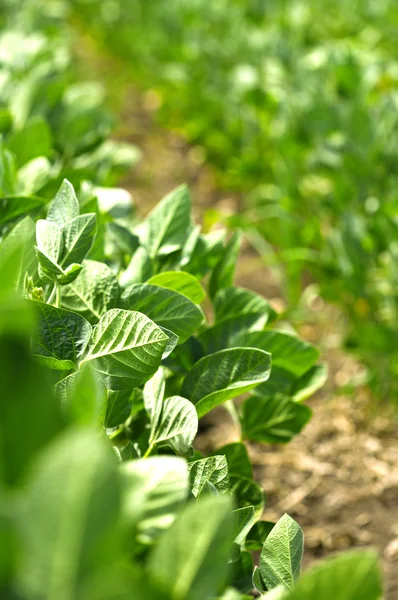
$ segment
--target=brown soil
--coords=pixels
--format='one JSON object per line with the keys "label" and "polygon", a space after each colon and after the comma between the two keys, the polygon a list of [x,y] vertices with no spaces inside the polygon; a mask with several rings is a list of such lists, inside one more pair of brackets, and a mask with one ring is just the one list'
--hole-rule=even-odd
{"label": "brown soil", "polygon": [[[304,530],[306,539],[305,566],[335,551],[358,546],[373,546],[379,551],[385,575],[387,600],[398,600],[398,425],[387,411],[370,402],[368,391],[359,386],[349,396],[342,393],[346,384],[361,373],[361,368],[354,359],[339,350],[344,322],[336,309],[327,305],[316,295],[308,300],[299,327],[300,333],[303,337],[320,345],[330,373],[328,384],[310,403],[314,411],[313,417],[306,429],[287,446],[265,446],[252,444],[249,450],[254,464],[257,480],[263,485],[268,500],[264,519],[276,520],[286,511],[298,520]],[[143,95],[127,85],[122,85],[120,127],[115,136],[136,143],[142,152],[142,161],[122,182],[132,193],[139,211],[145,213],[165,194],[182,182],[189,183],[198,217],[203,216],[205,208],[211,207],[223,214],[231,214],[240,200],[218,190],[212,170],[202,164],[200,151],[190,148],[181,135],[161,129],[153,119],[158,100],[153,91]],[[284,304],[275,274],[266,269],[251,248],[245,248],[238,270],[238,283],[262,293],[280,309]],[[226,411],[218,409],[200,443],[201,448],[224,444],[236,439],[236,431]],[[101,70],[105,81],[110,78],[107,62],[101,59],[101,63],[95,65],[96,77]]]}

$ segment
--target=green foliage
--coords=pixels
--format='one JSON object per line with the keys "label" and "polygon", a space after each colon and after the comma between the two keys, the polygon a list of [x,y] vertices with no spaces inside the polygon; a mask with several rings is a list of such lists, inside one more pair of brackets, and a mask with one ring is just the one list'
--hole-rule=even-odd
{"label": "green foliage", "polygon": [[[269,328],[277,315],[265,300],[250,291],[233,288],[233,274],[242,234],[233,235],[228,242],[224,232],[202,234],[192,223],[189,191],[183,186],[172,192],[139,224],[132,219],[131,200],[120,189],[105,190],[80,181],[83,173],[97,182],[109,178],[132,152],[104,139],[110,125],[99,109],[103,94],[95,83],[69,84],[69,59],[60,50],[66,41],[52,37],[66,4],[48,2],[38,14],[35,2],[26,1],[15,26],[42,29],[29,35],[18,30],[4,32],[7,52],[0,52],[1,68],[11,68],[14,96],[0,114],[0,124],[7,129],[1,156],[2,217],[0,226],[0,376],[2,396],[0,407],[0,594],[1,598],[83,600],[183,600],[242,599],[256,584],[266,595],[317,600],[321,589],[326,599],[332,584],[340,586],[342,598],[376,600],[380,595],[379,570],[372,554],[360,553],[321,566],[298,580],[302,549],[302,533],[297,523],[286,515],[275,525],[260,520],[266,497],[254,479],[245,444],[240,440],[202,457],[194,447],[199,418],[216,406],[227,407],[243,439],[254,439],[251,413],[273,441],[287,441],[280,431],[296,433],[283,409],[287,402],[304,411],[309,409],[296,403],[322,383],[317,351],[310,345]],[[210,323],[199,305],[208,294],[216,319]],[[254,570],[251,550],[262,547],[260,569]],[[279,373],[273,381],[271,360],[275,361]],[[67,180],[59,181],[61,172],[77,184],[76,188]],[[244,407],[235,398],[245,392]],[[283,412],[283,427],[274,424]],[[8,0],[7,5],[19,9],[19,3]],[[273,410],[262,409],[265,400]]]}
{"label": "green foliage", "polygon": [[[230,218],[231,223],[249,231],[251,241],[273,266],[276,259],[285,266],[281,272],[291,304],[298,301],[309,272],[324,298],[338,304],[347,319],[346,343],[368,366],[370,381],[381,398],[396,397],[398,300],[397,189],[398,180],[396,136],[398,129],[396,102],[398,80],[396,76],[395,41],[398,18],[397,3],[393,0],[377,3],[366,0],[356,0],[354,8],[344,0],[269,2],[237,0],[175,0],[171,8],[168,0],[115,0],[110,8],[99,11],[94,0],[75,0],[74,6],[93,32],[126,62],[126,73],[159,99],[158,119],[168,127],[175,127],[216,170],[221,187],[239,192],[245,200],[242,214]],[[229,278],[235,253],[233,242],[213,274],[209,296],[215,295],[220,277]]]}

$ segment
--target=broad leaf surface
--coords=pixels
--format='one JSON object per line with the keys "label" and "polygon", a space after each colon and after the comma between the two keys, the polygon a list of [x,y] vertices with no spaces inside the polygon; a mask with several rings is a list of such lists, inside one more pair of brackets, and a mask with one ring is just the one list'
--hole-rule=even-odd
{"label": "broad leaf surface", "polygon": [[141,243],[148,251],[151,258],[155,258],[158,255],[167,255],[172,252],[181,248],[185,240],[187,233],[191,226],[191,202],[189,192],[186,186],[182,185],[171,192],[155,207],[146,219],[139,227],[137,231]]}
{"label": "broad leaf surface", "polygon": [[236,231],[233,235],[226,246],[222,255],[215,267],[211,275],[209,283],[209,295],[213,300],[219,290],[230,287],[233,285],[236,266],[242,240],[242,233]]}
{"label": "broad leaf surface", "polygon": [[261,575],[268,589],[274,588],[281,584],[290,589],[292,589],[300,574],[304,544],[303,533],[297,522],[286,514],[281,517],[265,540],[261,554],[260,563],[260,569]]}
{"label": "broad leaf surface", "polygon": [[177,512],[186,500],[188,492],[188,472],[186,462],[181,458],[169,456],[159,456],[146,459],[125,462],[122,466],[121,471],[123,488],[123,512],[128,521],[136,527],[139,540],[145,543],[153,541],[164,530],[168,529],[174,521]]}
{"label": "broad leaf surface", "polygon": [[196,304],[200,304],[205,298],[206,294],[204,289],[198,279],[189,273],[182,271],[166,271],[158,274],[150,278],[147,283],[150,284],[166,288],[180,293]]}
{"label": "broad leaf surface", "polygon": [[382,579],[377,554],[370,550],[353,550],[332,558],[328,559],[313,567],[302,576],[293,589],[286,596],[286,600],[306,600],[310,598],[329,600],[378,600],[382,598]]}
{"label": "broad leaf surface", "polygon": [[151,429],[152,431],[156,431],[161,417],[163,401],[165,390],[165,372],[162,366],[159,368],[150,380],[145,383],[143,390],[143,397],[145,409],[150,419]]}
{"label": "broad leaf surface", "polygon": [[112,309],[105,314],[94,328],[86,354],[83,362],[94,361],[94,368],[99,372],[105,383],[111,389],[117,389],[133,388],[141,385],[151,378],[158,368],[168,339],[166,335],[159,327],[143,314],[138,312],[119,309]]}
{"label": "broad leaf surface", "polygon": [[231,474],[229,483],[230,485],[230,490],[234,497],[236,507],[241,508],[250,506],[254,507],[256,518],[259,519],[264,509],[265,499],[265,495],[261,487],[251,479],[244,477]]}
{"label": "broad leaf surface", "polygon": [[93,369],[89,365],[85,365],[81,370],[71,374],[57,383],[55,387],[56,393],[64,412],[69,420],[74,423],[78,423],[82,425],[104,425],[106,409],[106,390]]}
{"label": "broad leaf surface", "polygon": [[63,271],[60,265],[60,260],[63,249],[63,242],[61,230],[56,223],[42,219],[36,222],[36,239],[37,245],[36,249],[40,268],[39,273],[42,278],[48,277],[51,279],[58,275],[62,275]]}
{"label": "broad leaf surface", "polygon": [[295,336],[283,332],[268,330],[270,331],[252,332],[247,335],[241,335],[237,341],[240,345],[259,348],[271,353],[273,366],[277,366],[287,370],[299,377],[309,370],[319,358],[319,350],[314,346]]}
{"label": "broad leaf surface", "polygon": [[90,324],[82,317],[74,312],[58,308],[42,302],[34,302],[33,304],[37,314],[38,321],[36,333],[34,337],[32,350],[33,354],[41,360],[41,362],[54,369],[65,370],[76,368],[77,364],[83,353],[90,338],[92,328]]}
{"label": "broad leaf surface", "polygon": [[213,485],[220,494],[227,492],[229,484],[228,466],[225,456],[213,456],[194,461],[188,464],[190,479],[190,490],[195,497],[198,497],[201,493],[206,483],[209,482]]}
{"label": "broad leaf surface", "polygon": [[231,503],[227,497],[208,497],[197,502],[188,504],[172,526],[160,539],[158,544],[154,549],[149,559],[149,571],[155,583],[168,595],[171,600],[201,600],[214,597],[223,585],[226,579],[228,570],[228,561],[233,533],[233,521],[231,513]]}
{"label": "broad leaf surface", "polygon": [[236,318],[249,314],[263,316],[263,324],[273,321],[276,317],[276,313],[269,303],[263,297],[256,293],[247,289],[238,287],[229,287],[219,290],[214,299],[214,303],[215,319],[217,323],[226,319]]}
{"label": "broad leaf surface", "polygon": [[58,191],[54,199],[50,204],[47,216],[47,219],[55,223],[60,227],[64,226],[70,221],[79,215],[80,210],[79,205],[73,186],[69,181],[65,179]]}
{"label": "broad leaf surface", "polygon": [[230,399],[249,391],[259,384],[267,380],[269,376],[271,367],[270,355],[266,352],[253,348],[233,348],[235,349],[224,350],[205,357],[197,362],[187,375],[183,383],[181,393],[195,404],[200,418],[216,406]]}
{"label": "broad leaf surface", "polygon": [[145,314],[159,325],[171,330],[179,337],[180,342],[184,342],[199,326],[203,322],[204,316],[202,310],[195,304],[185,296],[175,291],[154,285],[144,284],[135,284],[126,288],[122,294],[122,302],[124,307],[131,310],[136,310]]}
{"label": "broad leaf surface", "polygon": [[243,404],[241,421],[242,429],[242,434],[245,440],[269,443],[287,443],[293,437],[300,432],[310,419],[312,415],[312,411],[309,407],[297,403],[284,396],[277,396],[268,398],[264,398],[257,396],[253,396],[247,399]]}
{"label": "broad leaf surface", "polygon": [[212,454],[215,455],[223,455],[226,457],[228,466],[228,471],[230,475],[236,475],[245,477],[251,479],[253,476],[253,472],[252,465],[249,458],[247,450],[244,444],[239,442],[235,442],[223,446],[215,450]]}
{"label": "broad leaf surface", "polygon": [[24,281],[25,272],[31,275],[35,272],[37,263],[34,247],[35,239],[35,224],[31,218],[27,216],[18,223],[10,232],[0,246],[0,261],[6,261],[6,255],[15,252],[18,246],[18,251],[19,259],[16,264],[14,272],[15,278],[15,288],[22,292]]}
{"label": "broad leaf surface", "polygon": [[23,592],[29,597],[48,599],[53,598],[71,599],[79,597],[86,579],[115,559],[114,544],[117,535],[120,512],[119,490],[116,459],[111,448],[99,434],[83,431],[70,431],[48,446],[35,465],[24,493],[22,513],[19,520],[20,532],[23,543],[23,549],[20,566],[20,580]]}
{"label": "broad leaf surface", "polygon": [[195,407],[191,402],[179,396],[172,396],[163,401],[161,415],[156,427],[151,426],[150,443],[157,445],[169,445],[178,454],[185,454],[191,446],[198,430],[198,419]]}
{"label": "broad leaf surface", "polygon": [[92,213],[81,215],[67,222],[63,228],[62,232],[64,244],[64,249],[61,262],[61,266],[65,267],[73,263],[81,263],[88,253],[92,245],[95,233],[96,225],[96,215]]}
{"label": "broad leaf surface", "polygon": [[106,264],[90,260],[85,260],[83,264],[83,268],[73,283],[62,288],[62,304],[64,307],[79,313],[92,323],[94,323],[108,310],[116,306],[119,295],[119,288],[117,280],[114,274]]}

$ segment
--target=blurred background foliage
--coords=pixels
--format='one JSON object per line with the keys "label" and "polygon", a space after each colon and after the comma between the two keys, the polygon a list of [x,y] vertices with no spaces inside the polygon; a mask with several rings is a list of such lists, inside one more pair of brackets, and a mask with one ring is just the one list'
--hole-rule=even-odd
{"label": "blurred background foliage", "polygon": [[[362,359],[369,369],[371,383],[379,396],[392,399],[397,392],[398,358],[398,260],[398,56],[396,48],[398,29],[398,4],[393,0],[358,0],[348,3],[343,0],[212,0],[158,0],[152,3],[145,0],[83,0],[44,2],[39,12],[37,2],[24,1],[31,9],[30,20],[46,12],[50,23],[66,36],[65,25],[72,9],[82,27],[127,63],[131,80],[157,95],[159,122],[182,133],[216,169],[220,187],[242,194],[242,213],[231,219],[229,224],[243,226],[267,263],[281,262],[285,273],[285,291],[291,307],[298,303],[304,287],[315,280],[323,297],[339,306],[347,318],[346,345]],[[8,7],[18,8],[22,3],[8,0]]]}

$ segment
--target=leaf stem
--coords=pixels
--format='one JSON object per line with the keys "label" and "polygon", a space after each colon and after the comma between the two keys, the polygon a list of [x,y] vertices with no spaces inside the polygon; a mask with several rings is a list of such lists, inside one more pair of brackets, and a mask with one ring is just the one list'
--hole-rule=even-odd
{"label": "leaf stem", "polygon": [[155,448],[155,444],[153,443],[151,443],[148,448],[144,455],[143,454],[143,458],[148,458],[154,449]]}
{"label": "leaf stem", "polygon": [[56,283],[55,286],[56,286],[55,290],[55,306],[58,308],[62,307],[61,306],[61,287],[60,285]]}
{"label": "leaf stem", "polygon": [[225,406],[231,417],[233,422],[237,429],[240,437],[241,437],[241,424],[239,414],[237,408],[234,403],[233,400],[228,400],[225,404]]}

